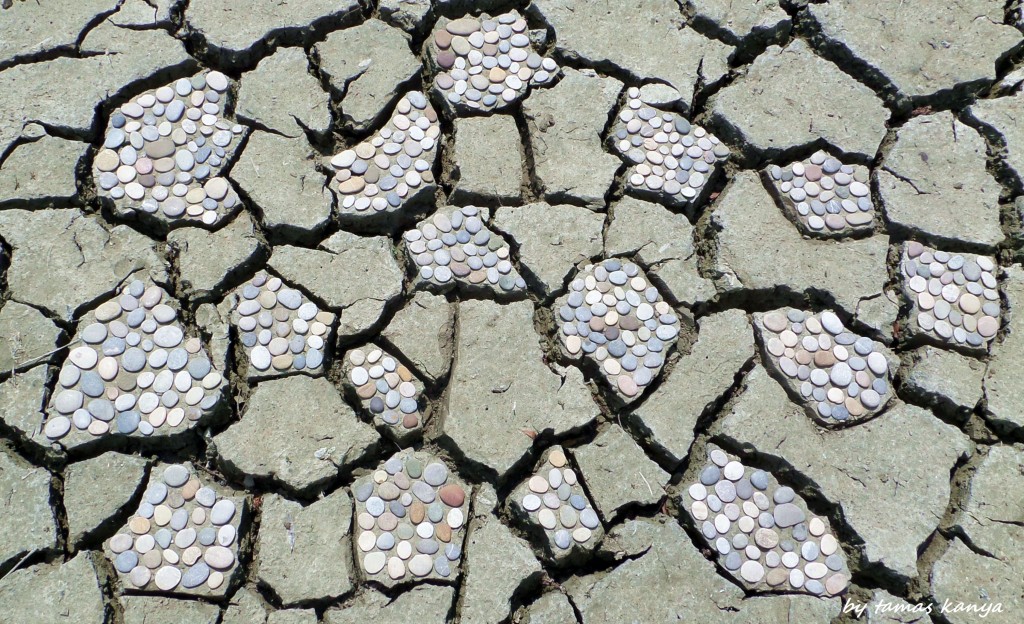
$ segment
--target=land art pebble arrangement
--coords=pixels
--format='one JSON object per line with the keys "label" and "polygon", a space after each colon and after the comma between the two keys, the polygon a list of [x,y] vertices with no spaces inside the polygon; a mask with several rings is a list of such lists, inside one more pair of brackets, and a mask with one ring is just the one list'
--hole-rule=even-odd
{"label": "land art pebble arrangement", "polygon": [[567,294],[556,302],[556,312],[560,323],[559,338],[564,351],[573,359],[585,357],[596,364],[612,388],[627,402],[640,397],[663,367],[667,353],[678,339],[681,324],[675,312],[635,263],[612,258],[596,264],[587,265],[571,283]]}
{"label": "land art pebble arrangement", "polygon": [[245,499],[224,494],[215,487],[204,485],[193,468],[187,464],[162,464],[154,467],[149,483],[138,509],[122,530],[107,541],[106,552],[120,578],[123,587],[148,592],[164,592],[216,596],[223,595],[237,566],[240,527],[244,513]]}
{"label": "land art pebble arrangement", "polygon": [[561,447],[555,446],[547,451],[535,474],[521,484],[510,496],[513,513],[545,536],[545,552],[554,562],[565,563],[593,550],[603,537],[603,528],[594,508],[579,482],[577,473],[569,464],[567,456]]}
{"label": "land art pebble arrangement", "polygon": [[491,111],[505,107],[521,99],[530,87],[550,83],[557,75],[559,67],[553,59],[544,57],[534,51],[526,20],[514,11],[492,18],[485,15],[478,18],[465,17],[451,21],[436,29],[429,43],[428,58],[437,73],[432,84],[436,97],[455,113],[462,111]]}
{"label": "land art pebble arrangement", "polygon": [[153,436],[174,433],[195,425],[220,402],[224,377],[213,366],[199,338],[186,335],[178,315],[177,304],[161,287],[133,279],[116,297],[103,303],[83,318],[76,336],[80,344],[71,348],[58,376],[58,386],[50,402],[44,432],[47,438],[72,445],[109,434]]}
{"label": "land art pebble arrangement", "polygon": [[619,112],[612,130],[612,144],[623,160],[631,165],[627,173],[627,187],[641,196],[649,196],[668,205],[681,207],[703,202],[710,181],[718,172],[718,165],[729,157],[729,149],[702,127],[694,125],[677,113],[660,111],[642,102],[639,88],[631,87],[627,92],[627,103]]}
{"label": "land art pebble arrangement", "polygon": [[698,481],[691,484],[682,499],[690,517],[711,548],[718,553],[718,561],[730,574],[750,590],[795,592],[832,596],[844,593],[850,580],[844,554],[826,519],[810,513],[804,500],[789,487],[781,486],[771,473],[747,467],[715,446],[708,445],[710,461],[701,472]]}
{"label": "land art pebble arrangement", "polygon": [[243,126],[231,122],[223,117],[229,86],[229,80],[220,72],[212,71],[137,95],[111,115],[102,148],[93,160],[93,172],[100,196],[112,199],[118,214],[129,215],[142,213],[166,222],[188,221],[212,226],[241,205],[230,181],[217,175],[228,163],[245,130]]}
{"label": "land art pebble arrangement", "polygon": [[445,292],[458,285],[464,289],[489,291],[497,294],[508,294],[524,291],[527,285],[511,263],[509,245],[500,237],[493,234],[484,223],[490,218],[488,209],[466,206],[447,214],[439,212],[404,234],[406,254],[411,266],[415,267],[417,284]]}
{"label": "land art pebble arrangement", "polygon": [[364,577],[389,587],[406,582],[415,582],[427,579],[452,582],[459,574],[469,503],[467,487],[439,461],[424,452],[399,452],[386,461],[380,469],[356,481],[352,489],[356,503],[356,522],[358,535],[355,541],[356,557]]}
{"label": "land art pebble arrangement", "polygon": [[288,286],[279,278],[262,271],[230,295],[231,320],[238,331],[238,337],[248,360],[248,378],[253,379],[296,372],[321,374],[325,361],[325,350],[330,343],[336,318],[334,314],[320,308],[299,291]]}
{"label": "land art pebble arrangement", "polygon": [[386,426],[396,440],[406,440],[421,430],[423,424],[420,409],[420,398],[424,386],[411,370],[391,355],[375,345],[370,344],[348,351],[343,369],[346,384],[356,393],[364,409],[371,414],[376,424]]}
{"label": "land art pebble arrangement", "polygon": [[903,293],[910,305],[908,329],[911,336],[923,336],[938,343],[978,351],[983,350],[992,341],[1000,327],[1000,300],[994,259],[986,256],[962,253],[950,253],[932,249],[912,241],[904,245],[900,275]]}
{"label": "land art pebble arrangement", "polygon": [[437,155],[437,140],[441,132],[436,112],[422,92],[412,91],[400,99],[389,122],[371,137],[352,148],[340,152],[328,161],[335,172],[329,186],[339,197],[339,208],[342,218],[358,220],[381,217],[395,213],[408,203],[432,196],[435,186],[432,169]]}
{"label": "land art pebble arrangement", "polygon": [[880,343],[848,331],[836,314],[831,311],[815,313],[788,308],[764,314],[754,314],[755,325],[767,367],[794,393],[799,395],[812,414],[818,419],[827,423],[862,420],[877,414],[891,399],[891,353]]}
{"label": "land art pebble arrangement", "polygon": [[0,622],[324,624],[410,622],[793,622],[822,624],[929,608],[941,624],[1018,623],[1024,604],[1019,493],[1024,487],[1024,329],[1024,144],[1024,0],[891,1],[431,0],[229,2],[225,0],[90,0],[56,3],[0,0],[0,257]]}
{"label": "land art pebble arrangement", "polygon": [[777,165],[768,168],[768,176],[785,210],[795,221],[803,232],[810,235],[839,236],[858,231],[870,231],[875,215],[875,209],[870,195],[868,168],[862,165],[848,165],[822,151],[818,151],[805,161],[794,162],[784,168]]}

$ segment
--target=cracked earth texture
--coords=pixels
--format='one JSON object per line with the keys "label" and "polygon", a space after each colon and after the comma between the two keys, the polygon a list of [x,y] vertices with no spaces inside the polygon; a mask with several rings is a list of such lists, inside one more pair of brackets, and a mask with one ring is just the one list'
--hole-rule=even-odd
{"label": "cracked earth texture", "polygon": [[1024,17],[1019,0],[757,0],[0,0],[0,622],[279,624],[398,623],[849,622],[1018,623],[1024,618],[1024,164]]}

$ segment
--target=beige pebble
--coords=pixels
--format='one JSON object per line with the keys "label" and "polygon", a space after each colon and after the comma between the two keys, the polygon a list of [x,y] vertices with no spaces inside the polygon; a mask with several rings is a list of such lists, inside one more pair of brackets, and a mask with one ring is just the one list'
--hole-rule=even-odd
{"label": "beige pebble", "polygon": [[759,583],[764,576],[765,571],[763,566],[756,561],[751,561],[747,560],[740,568],[740,574],[743,579],[749,583]]}
{"label": "beige pebble", "polygon": [[170,566],[164,566],[158,570],[155,576],[155,581],[158,588],[164,591],[169,591],[177,587],[181,579],[181,571],[174,567]]}
{"label": "beige pebble", "polygon": [[841,593],[846,589],[848,581],[847,577],[842,574],[834,574],[825,581],[825,590],[831,595],[835,595]]}
{"label": "beige pebble", "polygon": [[815,579],[823,578],[828,572],[828,568],[824,563],[818,562],[810,562],[804,568],[804,572],[808,578]]}
{"label": "beige pebble", "polygon": [[766,550],[771,549],[778,545],[779,541],[779,536],[777,532],[772,529],[764,528],[760,528],[755,532],[754,537],[755,543],[760,547]]}
{"label": "beige pebble", "polygon": [[838,541],[832,534],[826,534],[821,537],[820,544],[820,550],[823,555],[828,556],[835,553],[838,548]]}
{"label": "beige pebble", "polygon": [[566,458],[565,454],[561,450],[555,449],[548,456],[548,462],[550,463],[555,467],[563,467],[566,463]]}
{"label": "beige pebble", "polygon": [[207,580],[207,586],[212,589],[217,589],[222,585],[224,580],[224,576],[222,572],[214,570],[210,574]]}
{"label": "beige pebble", "polygon": [[549,486],[547,480],[540,476],[534,476],[529,479],[528,486],[530,490],[536,493],[543,493],[547,491]]}
{"label": "beige pebble", "polygon": [[815,517],[811,519],[808,525],[809,532],[814,536],[820,536],[825,532],[825,528],[824,522],[819,518]]}
{"label": "beige pebble", "polygon": [[193,545],[185,549],[182,553],[181,558],[184,563],[189,566],[194,565],[202,555],[202,551],[200,547]]}
{"label": "beige pebble", "polygon": [[158,526],[165,526],[170,522],[172,515],[172,511],[168,506],[161,504],[154,509],[153,516],[153,522]]}
{"label": "beige pebble", "polygon": [[149,519],[139,516],[134,516],[129,522],[129,527],[134,534],[140,535],[148,533],[151,525]]}

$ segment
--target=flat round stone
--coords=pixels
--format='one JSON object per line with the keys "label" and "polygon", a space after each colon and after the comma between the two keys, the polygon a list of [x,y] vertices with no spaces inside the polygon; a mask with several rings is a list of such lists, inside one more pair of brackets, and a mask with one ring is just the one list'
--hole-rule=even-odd
{"label": "flat round stone", "polygon": [[846,576],[842,574],[835,574],[827,579],[824,586],[826,591],[831,595],[836,595],[843,592],[846,588],[849,581]]}
{"label": "flat round stone", "polygon": [[408,564],[408,570],[415,576],[422,577],[428,575],[433,568],[433,560],[428,554],[419,554],[412,557]]}
{"label": "flat round stone", "polygon": [[833,554],[826,557],[825,563],[829,570],[834,571],[839,571],[843,569],[844,565],[843,558],[837,554]]}
{"label": "flat round stone", "polygon": [[371,552],[366,555],[363,560],[363,566],[365,571],[369,574],[373,575],[378,573],[384,568],[387,561],[387,557],[385,553],[381,552]]}
{"label": "flat round stone", "polygon": [[691,498],[696,501],[703,501],[707,496],[707,490],[704,484],[700,483],[696,483],[691,485],[688,489],[688,493]]}
{"label": "flat round stone", "polygon": [[155,583],[160,590],[166,591],[170,591],[177,587],[181,580],[182,574],[178,568],[170,566],[164,566],[157,571],[155,575]]}
{"label": "flat round stone", "polygon": [[209,515],[211,523],[215,525],[223,525],[228,523],[234,516],[236,509],[235,505],[231,500],[225,499],[221,499],[214,505]]}
{"label": "flat round stone", "polygon": [[776,506],[773,516],[776,525],[784,528],[797,525],[805,520],[805,513],[798,507],[791,503],[784,503]]}
{"label": "flat round stone", "polygon": [[404,563],[399,557],[391,557],[387,562],[387,571],[390,578],[397,580],[404,577],[406,573],[406,568]]}
{"label": "flat round stone", "polygon": [[740,568],[740,576],[746,581],[753,584],[761,581],[765,573],[764,567],[756,561],[745,561]]}
{"label": "flat round stone", "polygon": [[808,578],[815,579],[823,578],[828,572],[828,567],[823,563],[817,562],[813,562],[807,564],[804,568],[804,572]]}
{"label": "flat round stone", "polygon": [[454,484],[450,484],[443,487],[438,491],[438,495],[444,503],[452,507],[461,507],[465,500],[465,491],[459,486]]}
{"label": "flat round stone", "polygon": [[447,468],[441,463],[434,462],[426,466],[423,473],[423,479],[429,484],[436,487],[444,484],[447,479]]}
{"label": "flat round stone", "polygon": [[212,568],[220,570],[225,570],[229,568],[233,565],[235,558],[231,550],[225,547],[217,545],[208,547],[205,552],[203,558],[204,562]]}
{"label": "flat round stone", "polygon": [[743,465],[736,461],[731,461],[723,468],[723,473],[726,478],[732,481],[737,481],[743,477],[744,469]]}
{"label": "flat round stone", "polygon": [[163,480],[169,487],[181,487],[189,480],[190,474],[189,470],[184,465],[178,464],[167,466],[163,473]]}
{"label": "flat round stone", "polygon": [[58,415],[48,419],[44,427],[44,433],[46,437],[52,440],[58,439],[63,437],[71,430],[71,419],[65,416]]}
{"label": "flat round stone", "polygon": [[208,580],[211,572],[210,568],[205,562],[199,561],[193,565],[182,575],[181,582],[182,586],[189,589],[198,587]]}

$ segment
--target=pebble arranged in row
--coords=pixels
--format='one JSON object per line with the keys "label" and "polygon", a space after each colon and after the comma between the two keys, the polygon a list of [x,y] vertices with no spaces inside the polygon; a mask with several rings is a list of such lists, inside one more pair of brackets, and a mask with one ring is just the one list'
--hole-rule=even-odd
{"label": "pebble arranged in row", "polygon": [[397,440],[405,440],[422,429],[423,424],[420,409],[420,397],[423,391],[423,385],[410,369],[384,350],[373,344],[368,344],[348,352],[343,368],[345,383],[357,394],[364,409],[370,413],[376,425],[385,425]]}
{"label": "pebble arranged in row", "polygon": [[119,575],[123,587],[144,592],[165,592],[206,595],[222,595],[228,587],[231,576],[237,567],[238,549],[241,538],[239,531],[244,510],[244,499],[232,497],[219,492],[218,488],[203,484],[193,467],[186,463],[155,466],[141,503],[124,528],[106,542],[105,552]]}
{"label": "pebble arranged in row", "polygon": [[703,201],[711,179],[717,174],[719,164],[728,158],[729,150],[719,139],[701,127],[693,124],[677,113],[660,111],[642,102],[639,88],[630,87],[626,104],[619,112],[612,130],[612,142],[615,149],[630,166],[627,179],[627,186],[640,195],[646,195],[673,206],[682,207]]}
{"label": "pebble arranged in row", "polygon": [[223,118],[229,86],[228,80],[221,72],[211,71],[146,92],[131,99],[112,114],[106,131],[103,146],[93,160],[93,172],[100,196],[111,198],[119,211],[129,214],[145,213],[170,223],[181,219],[214,225],[240,203],[230,181],[217,175],[227,164],[245,129]]}
{"label": "pebble arranged in row", "polygon": [[666,355],[679,336],[680,321],[674,311],[635,263],[612,258],[586,267],[570,284],[568,293],[556,302],[556,313],[560,323],[559,338],[564,351],[574,359],[586,357],[597,365],[613,389],[627,402],[637,399],[651,383],[664,365]]}
{"label": "pebble arranged in row", "polygon": [[848,165],[822,151],[817,151],[807,160],[793,163],[785,167],[773,166],[768,169],[768,175],[784,207],[794,219],[804,233],[812,235],[839,236],[858,231],[870,230],[876,213],[870,194],[868,167],[861,165]]}
{"label": "pebble arranged in row", "polygon": [[410,263],[415,267],[417,283],[445,291],[459,285],[465,288],[489,290],[497,294],[525,291],[526,283],[511,263],[509,244],[489,230],[485,223],[489,218],[489,210],[468,205],[447,214],[440,212],[418,224],[416,229],[407,231],[404,235],[406,253]]}
{"label": "pebble arranged in row", "polygon": [[565,562],[579,554],[592,552],[603,536],[603,528],[594,508],[578,480],[578,474],[569,464],[568,459],[562,447],[554,446],[546,453],[535,474],[518,486],[511,496],[514,512],[547,537],[545,552],[554,562]]}
{"label": "pebble arranged in row", "polygon": [[787,308],[763,314],[754,314],[755,324],[766,364],[804,403],[817,419],[827,423],[852,422],[869,418],[879,412],[892,399],[890,361],[894,356],[880,343],[848,331],[836,314],[831,311],[815,313]]}
{"label": "pebble arranged in row", "polygon": [[199,337],[186,336],[173,300],[161,287],[134,279],[116,296],[85,316],[76,335],[78,346],[72,348],[60,371],[57,386],[50,401],[44,433],[51,440],[69,439],[75,441],[111,434],[147,436],[174,433],[193,426],[220,402],[224,376],[213,367]]}
{"label": "pebble arranged in row", "polygon": [[373,473],[358,480],[352,489],[356,504],[357,538],[355,542],[356,558],[366,579],[376,581],[388,587],[407,582],[416,582],[427,579],[453,583],[459,573],[469,505],[467,487],[440,461],[426,453],[402,451],[394,455]]}
{"label": "pebble arranged in row", "polygon": [[903,293],[910,305],[908,327],[910,335],[922,335],[943,344],[955,346],[979,352],[985,350],[1000,328],[1001,303],[996,276],[997,267],[992,257],[963,253],[950,253],[929,248],[913,241],[904,244],[900,274]]}
{"label": "pebble arranged in row", "polygon": [[436,112],[421,92],[414,91],[405,94],[397,104],[395,112],[385,126],[369,138],[352,148],[344,150],[329,160],[334,173],[329,187],[339,195],[339,209],[343,218],[363,219],[396,212],[404,205],[421,197],[433,196],[435,182],[432,169],[437,157],[437,146],[440,130]]}
{"label": "pebble arranged in row", "polygon": [[279,278],[261,271],[248,283],[241,286],[230,297],[231,317],[248,360],[248,377],[252,379],[298,372],[317,375],[323,371],[326,349],[331,340],[336,315],[321,309],[301,292],[288,286]]}
{"label": "pebble arranged in row", "polygon": [[769,472],[747,467],[717,447],[709,445],[710,461],[681,498],[684,507],[709,546],[718,553],[719,563],[746,588],[756,591],[793,591],[820,596],[835,596],[846,592],[849,581],[845,555],[827,520],[810,513],[804,500],[789,487],[781,486]]}
{"label": "pebble arranged in row", "polygon": [[468,16],[445,23],[437,28],[430,40],[428,57],[436,73],[433,83],[433,92],[453,112],[470,111],[491,111],[505,107],[521,99],[530,87],[550,83],[557,75],[559,68],[553,59],[541,56],[533,48],[526,21],[515,10],[492,18],[485,14],[479,17]]}

